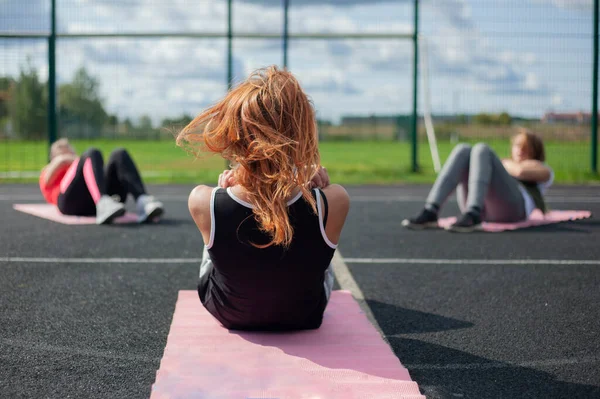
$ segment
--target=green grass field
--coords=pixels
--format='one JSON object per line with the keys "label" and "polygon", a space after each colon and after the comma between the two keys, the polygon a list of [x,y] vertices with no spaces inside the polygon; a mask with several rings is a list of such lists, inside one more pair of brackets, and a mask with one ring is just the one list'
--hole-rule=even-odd
{"label": "green grass field", "polygon": [[[419,142],[419,162],[421,169],[419,173],[411,173],[410,144],[402,142],[366,141],[352,141],[350,142],[323,142],[320,146],[322,164],[327,167],[332,181],[344,184],[384,184],[413,183],[432,183],[435,177],[428,145],[424,142]],[[79,140],[73,142],[77,149],[81,151],[92,146],[99,148],[107,157],[111,150],[117,147],[125,147],[131,152],[147,183],[205,183],[214,184],[219,174],[226,165],[222,159],[215,156],[195,159],[170,141],[112,140],[103,140],[91,141]],[[547,161],[555,169],[556,183],[567,184],[600,183],[600,177],[590,174],[590,148],[588,142],[546,142]],[[5,141],[0,143],[0,182],[29,182],[36,181],[35,177],[6,178],[5,174],[15,172],[38,172],[45,164],[47,149],[47,142],[27,142]],[[508,141],[489,142],[501,158],[509,155]],[[448,142],[439,142],[439,151],[443,163],[454,145]]]}

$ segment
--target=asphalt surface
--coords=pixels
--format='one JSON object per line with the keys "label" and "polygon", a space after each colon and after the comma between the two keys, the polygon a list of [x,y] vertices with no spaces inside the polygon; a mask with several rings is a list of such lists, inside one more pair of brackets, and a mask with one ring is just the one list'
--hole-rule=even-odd
{"label": "asphalt surface", "polygon": [[[595,219],[496,234],[454,234],[441,231],[413,232],[400,228],[400,220],[418,211],[428,187],[407,186],[399,187],[350,187],[351,211],[339,247],[356,282],[392,348],[428,398],[600,398],[600,243],[600,223]],[[67,226],[13,211],[12,204],[43,202],[35,185],[0,185],[0,398],[147,398],[162,356],[178,291],[195,289],[198,263],[129,262],[130,258],[201,258],[201,237],[188,215],[186,201],[192,186],[152,186],[150,191],[166,203],[167,215],[157,225]],[[557,187],[550,191],[549,204],[554,209],[587,209],[600,215],[600,187]],[[389,263],[364,263],[358,258],[388,259]],[[443,214],[455,214],[457,205],[450,200]],[[102,263],[98,258],[125,258]]]}

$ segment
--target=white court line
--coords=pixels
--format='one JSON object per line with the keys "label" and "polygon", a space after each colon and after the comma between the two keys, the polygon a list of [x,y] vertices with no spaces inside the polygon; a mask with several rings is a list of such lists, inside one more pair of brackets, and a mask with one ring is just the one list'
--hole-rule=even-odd
{"label": "white court line", "polygon": [[451,370],[455,369],[459,370],[464,369],[489,369],[504,368],[527,367],[531,368],[563,366],[590,363],[600,363],[600,356],[593,356],[589,357],[575,358],[553,359],[521,362],[516,363],[494,362],[470,363],[446,364],[407,364],[403,365],[408,369],[413,370]]}
{"label": "white court line", "polygon": [[[6,195],[0,193],[0,201],[32,201],[36,202],[45,203],[44,199],[41,195],[35,194]],[[188,201],[189,195],[169,195],[153,194],[157,197],[164,201]]]}
{"label": "white court line", "polygon": [[369,320],[378,331],[383,339],[387,341],[384,333],[379,325],[366,301],[362,291],[354,279],[338,249],[334,254],[332,261],[333,271],[337,282],[341,289],[344,290],[350,291],[353,296]]}
{"label": "white court line", "polygon": [[[391,202],[409,203],[416,202],[424,202],[427,195],[419,196],[351,196],[350,197],[351,202],[384,202],[382,203]],[[545,198],[548,203],[600,203],[600,195],[596,196],[589,195],[591,196],[547,196]],[[456,202],[456,198],[450,198],[448,202]]]}
{"label": "white court line", "polygon": [[[461,264],[507,264],[544,264],[556,262],[560,264],[600,264],[600,261],[588,261],[568,260],[564,261],[546,260],[530,260],[516,261],[492,260],[409,259],[392,258],[386,259],[362,258],[343,258],[337,250],[332,263],[337,281],[342,289],[350,291],[370,320],[385,340],[387,340],[368,305],[361,290],[349,271],[346,263],[391,263],[426,263]],[[589,363],[600,363],[600,356],[554,359],[514,363],[496,362],[445,364],[404,364],[408,370],[456,370],[487,369],[524,367],[551,367]],[[131,354],[119,354],[109,351],[92,350],[60,346],[10,339],[0,339],[4,345],[22,348],[28,350],[62,353],[110,359],[149,362],[155,362],[159,360],[148,356]],[[2,257],[0,262],[85,263],[199,263],[201,258],[60,258]],[[399,335],[391,335],[395,337]]]}
{"label": "white court line", "polygon": [[[349,271],[346,264],[430,264],[453,265],[600,265],[600,260],[582,260],[568,259],[564,260],[548,259],[443,259],[411,258],[342,258],[338,250],[332,261],[338,282],[344,281],[344,289],[351,291],[357,299],[365,299]],[[31,257],[0,257],[0,262],[11,263],[71,263],[94,264],[136,264],[140,263],[161,264],[196,264],[201,262],[201,258],[89,258]]]}
{"label": "white court line", "polygon": [[45,257],[0,257],[0,262],[15,263],[74,263],[103,264],[143,263],[162,264],[184,264],[195,263],[199,264],[201,262],[201,258],[67,258]]}
{"label": "white court line", "polygon": [[568,259],[564,260],[550,259],[515,259],[511,260],[505,259],[438,259],[416,258],[345,258],[344,261],[348,264],[431,264],[454,265],[533,265],[600,265],[600,260],[582,260]]}
{"label": "white court line", "polygon": [[[0,178],[5,179],[33,178],[39,177],[41,171],[13,171],[11,172],[0,172]],[[143,177],[155,177],[166,176],[170,176],[173,174],[167,173],[163,173],[155,171],[145,171],[141,173]]]}
{"label": "white court line", "polygon": [[[365,202],[382,203],[422,203],[425,199],[425,195],[421,196],[362,196],[358,195],[354,196],[350,195],[351,202],[361,203]],[[548,203],[600,203],[600,195],[596,196],[548,196],[546,199]],[[44,201],[42,196],[38,194],[22,194],[12,195],[0,194],[0,201],[27,201],[31,200],[40,202]],[[168,194],[162,195],[159,192],[154,195],[164,201],[187,201],[189,196],[187,195]],[[450,198],[448,202],[456,202],[456,199]]]}

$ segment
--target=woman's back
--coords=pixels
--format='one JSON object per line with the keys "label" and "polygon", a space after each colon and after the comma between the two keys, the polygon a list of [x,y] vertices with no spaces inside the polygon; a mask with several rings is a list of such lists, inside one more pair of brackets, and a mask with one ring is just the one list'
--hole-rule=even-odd
{"label": "woman's back", "polygon": [[276,330],[316,328],[320,326],[327,299],[324,284],[325,271],[329,266],[337,246],[328,239],[324,229],[326,221],[326,200],[321,200],[322,192],[313,189],[315,200],[320,199],[317,215],[301,195],[297,195],[288,202],[288,212],[294,235],[289,247],[276,246],[260,247],[270,241],[270,237],[261,230],[252,213],[252,205],[237,197],[231,189],[217,189],[211,191],[211,231],[207,248],[214,268],[204,276],[206,282],[200,284],[201,289],[200,296],[207,309],[225,326],[229,328]]}

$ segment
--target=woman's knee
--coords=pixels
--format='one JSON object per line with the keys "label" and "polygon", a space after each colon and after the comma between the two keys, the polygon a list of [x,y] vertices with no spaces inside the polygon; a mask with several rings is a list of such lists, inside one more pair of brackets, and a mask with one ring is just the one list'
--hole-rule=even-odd
{"label": "woman's knee", "polygon": [[112,151],[110,157],[111,160],[122,159],[126,157],[129,157],[129,155],[126,149],[121,147],[122,148],[118,148]]}
{"label": "woman's knee", "polygon": [[82,153],[81,158],[102,158],[102,153],[98,149],[94,147],[91,147]]}
{"label": "woman's knee", "polygon": [[490,152],[492,151],[488,144],[481,142],[478,143],[474,145],[472,150],[474,151],[481,152]]}
{"label": "woman's knee", "polygon": [[464,156],[468,157],[470,154],[471,150],[471,146],[467,144],[463,143],[459,144],[454,147],[450,156],[453,157],[464,157]]}

